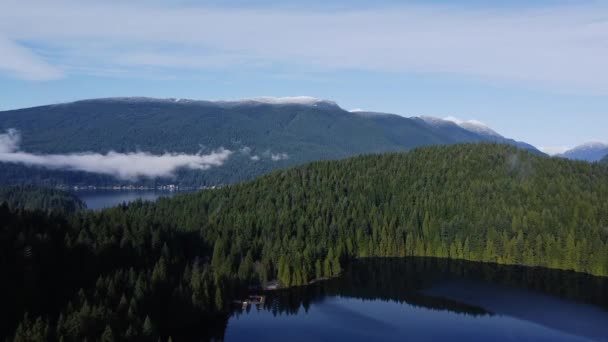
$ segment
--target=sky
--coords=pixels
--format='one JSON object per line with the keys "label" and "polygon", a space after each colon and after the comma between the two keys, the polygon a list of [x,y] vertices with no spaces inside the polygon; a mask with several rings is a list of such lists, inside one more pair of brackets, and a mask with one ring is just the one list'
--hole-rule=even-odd
{"label": "sky", "polygon": [[587,142],[608,140],[608,2],[584,0],[490,1],[472,0],[388,1],[337,0],[281,1],[269,0],[163,1],[159,0],[47,1],[0,0],[0,110],[4,110],[90,98],[120,96],[140,96],[219,100],[272,96],[311,96],[335,101],[344,108],[388,112],[409,116],[453,117],[483,122],[505,136],[528,142],[548,152],[555,152]]}

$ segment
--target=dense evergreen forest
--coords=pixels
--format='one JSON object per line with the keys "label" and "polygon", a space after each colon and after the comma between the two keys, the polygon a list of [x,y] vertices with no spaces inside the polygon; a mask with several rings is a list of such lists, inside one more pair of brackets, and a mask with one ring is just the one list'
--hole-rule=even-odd
{"label": "dense evergreen forest", "polygon": [[74,212],[80,210],[85,209],[86,205],[74,194],[61,190],[49,188],[45,188],[29,185],[24,185],[20,186],[10,186],[0,187],[0,203],[6,202],[9,207],[14,208],[19,208],[29,210],[37,209],[47,211],[55,210],[67,212]]}
{"label": "dense evergreen forest", "polygon": [[2,283],[7,327],[2,333],[17,341],[46,340],[78,341],[147,340],[183,340],[194,331],[202,338],[218,337],[203,327],[225,324],[231,301],[248,288],[277,278],[282,287],[304,285],[315,279],[337,276],[353,258],[378,257],[426,256],[563,269],[608,277],[608,169],[601,165],[543,157],[505,145],[469,144],[415,149],[407,153],[363,156],[339,161],[316,162],[288,170],[277,171],[251,182],[160,200],[156,203],[137,202],[98,212],[81,212],[69,215],[12,209],[5,205],[0,208],[0,251],[8,281]]}

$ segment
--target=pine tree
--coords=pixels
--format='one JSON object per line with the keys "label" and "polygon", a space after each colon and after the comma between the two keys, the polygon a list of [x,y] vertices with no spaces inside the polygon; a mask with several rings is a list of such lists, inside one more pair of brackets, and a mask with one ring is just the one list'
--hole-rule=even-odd
{"label": "pine tree", "polygon": [[154,337],[156,332],[152,322],[149,316],[147,315],[146,315],[143,326],[142,334],[147,337]]}
{"label": "pine tree", "polygon": [[114,336],[111,327],[108,325],[107,325],[100,339],[101,342],[114,342]]}

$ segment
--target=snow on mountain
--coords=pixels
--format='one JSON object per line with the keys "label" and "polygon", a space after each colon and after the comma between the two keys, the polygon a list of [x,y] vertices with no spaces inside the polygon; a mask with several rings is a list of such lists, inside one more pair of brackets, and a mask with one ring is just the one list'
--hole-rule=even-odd
{"label": "snow on mountain", "polygon": [[608,144],[600,142],[590,142],[578,146],[563,153],[556,156],[576,160],[582,160],[592,162],[598,161],[607,156],[608,154]]}
{"label": "snow on mountain", "polygon": [[103,98],[78,101],[77,102],[87,101],[133,103],[155,102],[164,103],[169,102],[187,104],[199,103],[202,104],[213,104],[221,106],[228,106],[251,105],[259,104],[282,105],[286,105],[293,104],[297,105],[316,106],[321,105],[338,106],[336,102],[328,100],[320,99],[308,96],[280,97],[272,97],[267,96],[263,97],[248,98],[233,100],[213,100],[209,101],[205,100],[195,100],[180,98],[160,98],[138,97],[119,97]]}
{"label": "snow on mountain", "polygon": [[235,102],[256,102],[268,104],[292,104],[311,105],[315,105],[319,103],[330,103],[335,105],[336,103],[332,101],[324,100],[308,96],[283,97],[267,97],[260,97],[248,99],[241,100]]}
{"label": "snow on mountain", "polygon": [[462,120],[452,116],[447,116],[444,120],[453,122],[459,126],[469,131],[483,135],[498,137],[503,137],[492,129],[483,123],[479,121],[475,120]]}
{"label": "snow on mountain", "polygon": [[319,106],[324,106],[339,107],[336,102],[328,100],[320,99],[308,96],[282,97],[267,97],[248,98],[235,100],[229,100],[211,101],[211,103],[224,106],[228,106],[257,105],[263,104],[270,105],[298,105],[318,107]]}
{"label": "snow on mountain", "polygon": [[572,151],[577,150],[587,150],[604,149],[608,148],[608,144],[600,142],[588,142],[574,148]]}
{"label": "snow on mountain", "polygon": [[501,138],[504,137],[495,131],[483,123],[479,121],[475,120],[462,120],[453,116],[449,116],[443,119],[434,117],[422,116],[420,118],[429,124],[434,125],[449,125],[453,124],[458,126],[468,131],[485,136]]}
{"label": "snow on mountain", "polygon": [[439,126],[440,125],[450,125],[454,124],[453,122],[439,118],[427,116],[420,116],[419,118],[425,122],[431,125]]}

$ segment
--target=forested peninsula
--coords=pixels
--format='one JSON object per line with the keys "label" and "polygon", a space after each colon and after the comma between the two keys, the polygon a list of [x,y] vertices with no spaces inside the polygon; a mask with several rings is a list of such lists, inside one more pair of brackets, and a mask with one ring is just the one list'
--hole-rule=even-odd
{"label": "forested peninsula", "polygon": [[6,303],[7,325],[14,329],[0,332],[16,341],[149,340],[179,338],[203,325],[224,322],[232,300],[248,289],[276,279],[282,287],[304,285],[314,279],[339,275],[344,266],[355,258],[378,257],[426,256],[569,270],[608,277],[608,168],[603,165],[548,158],[505,145],[489,144],[465,144],[418,148],[406,153],[361,156],[337,161],[323,161],[274,172],[250,182],[160,200],[156,203],[138,202],[98,212],[63,213],[14,209],[5,204],[0,207],[0,251],[7,281],[3,282],[2,303]]}

